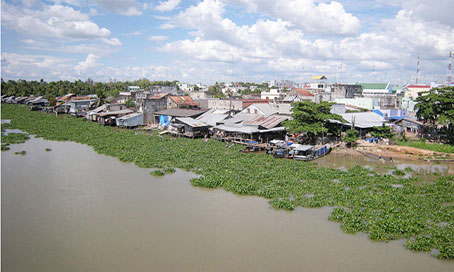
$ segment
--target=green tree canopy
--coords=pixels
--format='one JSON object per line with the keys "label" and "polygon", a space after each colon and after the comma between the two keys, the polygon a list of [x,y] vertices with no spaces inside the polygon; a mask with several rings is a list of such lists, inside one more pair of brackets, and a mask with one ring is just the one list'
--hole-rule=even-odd
{"label": "green tree canopy", "polygon": [[304,101],[300,102],[292,103],[292,120],[288,120],[284,122],[284,126],[286,126],[290,132],[295,133],[306,133],[309,137],[313,138],[319,136],[320,134],[328,132],[328,126],[329,120],[336,120],[343,121],[343,119],[340,115],[331,113],[331,108],[334,103],[330,103],[325,101],[319,103],[315,103],[310,101]]}
{"label": "green tree canopy", "polygon": [[425,123],[429,123],[432,124],[433,128],[437,128],[438,125],[444,125],[448,132],[448,139],[451,144],[454,144],[454,87],[446,87],[444,88],[434,88],[426,92],[422,92],[416,100],[418,102],[415,107],[417,117]]}
{"label": "green tree canopy", "polygon": [[371,135],[377,138],[382,139],[389,139],[393,137],[394,135],[395,134],[391,131],[391,127],[387,126],[384,124],[381,126],[375,126],[371,132]]}

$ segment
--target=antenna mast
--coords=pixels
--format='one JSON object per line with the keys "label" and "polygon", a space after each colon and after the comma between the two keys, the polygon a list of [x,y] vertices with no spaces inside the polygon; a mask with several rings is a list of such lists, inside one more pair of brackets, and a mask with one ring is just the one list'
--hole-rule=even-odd
{"label": "antenna mast", "polygon": [[420,73],[420,58],[418,55],[417,64],[416,78],[417,79],[415,80],[417,85],[419,83]]}
{"label": "antenna mast", "polygon": [[452,70],[452,66],[453,60],[452,51],[450,51],[449,54],[448,73],[447,71],[447,85],[451,84],[452,80],[451,82]]}

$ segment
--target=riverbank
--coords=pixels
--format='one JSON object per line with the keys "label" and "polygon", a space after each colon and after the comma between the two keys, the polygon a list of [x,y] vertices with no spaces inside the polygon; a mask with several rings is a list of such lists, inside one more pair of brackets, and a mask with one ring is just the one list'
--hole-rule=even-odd
{"label": "riverbank", "polygon": [[400,160],[426,160],[437,159],[441,161],[448,161],[454,160],[454,154],[438,152],[414,147],[397,145],[385,145],[369,143],[362,141],[357,147],[353,149],[349,148],[340,148],[334,152],[341,154],[357,155],[362,152],[370,153],[377,157],[380,157],[385,159]]}
{"label": "riverbank", "polygon": [[438,250],[437,258],[454,259],[454,207],[445,203],[454,203],[454,176],[441,177],[432,184],[421,184],[418,178],[404,179],[385,174],[382,175],[360,167],[353,168],[348,171],[319,167],[315,164],[283,159],[275,159],[265,154],[245,154],[238,151],[243,147],[235,146],[226,149],[224,144],[213,140],[206,142],[181,138],[159,137],[102,127],[95,123],[67,116],[57,117],[40,112],[33,112],[24,107],[16,105],[2,105],[2,119],[11,119],[11,126],[46,139],[78,142],[91,146],[96,152],[114,157],[126,162],[133,162],[140,167],[151,168],[179,168],[189,170],[202,176],[191,180],[192,185],[211,188],[219,188],[243,195],[254,195],[266,198],[274,208],[291,210],[297,207],[317,207],[330,206],[335,207],[329,219],[341,223],[341,227],[346,233],[365,232],[372,240],[383,240],[406,239],[406,247],[413,250],[427,251]]}

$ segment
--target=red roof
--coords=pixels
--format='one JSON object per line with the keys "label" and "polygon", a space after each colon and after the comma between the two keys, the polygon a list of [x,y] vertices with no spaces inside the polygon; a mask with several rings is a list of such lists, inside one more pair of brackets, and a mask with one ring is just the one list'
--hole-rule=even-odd
{"label": "red roof", "polygon": [[429,85],[408,85],[407,88],[431,88],[431,86]]}
{"label": "red roof", "polygon": [[194,102],[190,96],[170,96],[170,100],[171,98],[174,102],[180,106],[193,106],[197,107],[199,105],[195,102]]}
{"label": "red roof", "polygon": [[73,97],[69,100],[75,101],[76,100],[90,100],[91,98],[87,96],[75,96],[77,97]]}
{"label": "red roof", "polygon": [[295,88],[296,91],[302,96],[314,96],[314,94],[313,94],[309,91],[305,89],[301,89]]}
{"label": "red roof", "polygon": [[163,98],[169,94],[167,93],[159,93],[161,94],[157,94],[151,97],[150,99],[154,99],[158,100]]}
{"label": "red roof", "polygon": [[266,104],[272,101],[269,99],[243,99],[241,100],[243,103],[243,108],[246,108],[253,104]]}

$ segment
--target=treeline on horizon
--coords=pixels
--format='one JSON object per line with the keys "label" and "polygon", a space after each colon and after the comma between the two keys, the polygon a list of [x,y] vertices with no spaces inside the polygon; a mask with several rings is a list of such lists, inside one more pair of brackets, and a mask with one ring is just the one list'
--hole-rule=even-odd
{"label": "treeline on horizon", "polygon": [[[138,86],[142,89],[146,90],[153,86],[174,86],[178,88],[178,80],[168,81],[151,81],[145,78],[133,81],[127,81],[95,82],[89,78],[85,81],[79,80],[73,81],[63,80],[46,82],[42,79],[38,81],[34,80],[29,81],[21,79],[17,80],[9,80],[5,81],[2,77],[1,82],[1,91],[2,95],[13,96],[43,96],[51,102],[57,97],[65,95],[69,93],[73,93],[77,95],[85,95],[96,94],[100,97],[117,97],[119,93],[127,91],[128,86]],[[241,94],[246,95],[254,93],[259,94],[263,91],[269,91],[269,87],[267,83],[236,82],[236,84],[247,89],[240,91]],[[216,83],[208,88],[216,98],[221,98],[226,97],[222,90],[223,83]],[[249,88],[253,86],[257,88],[253,91]],[[197,86],[194,90],[198,90]]]}
{"label": "treeline on horizon", "polygon": [[128,86],[138,86],[143,89],[148,89],[152,86],[177,86],[177,81],[151,81],[147,79],[143,79],[132,81],[114,81],[105,83],[103,82],[95,82],[90,78],[85,81],[80,80],[74,81],[63,80],[47,82],[42,79],[38,81],[34,80],[30,81],[20,79],[16,81],[14,80],[5,81],[2,77],[1,82],[1,89],[2,95],[15,96],[28,96],[32,95],[37,96],[44,96],[50,101],[58,97],[69,93],[73,93],[79,95],[85,95],[96,94],[105,97],[117,97],[121,91],[122,92],[127,91]]}

